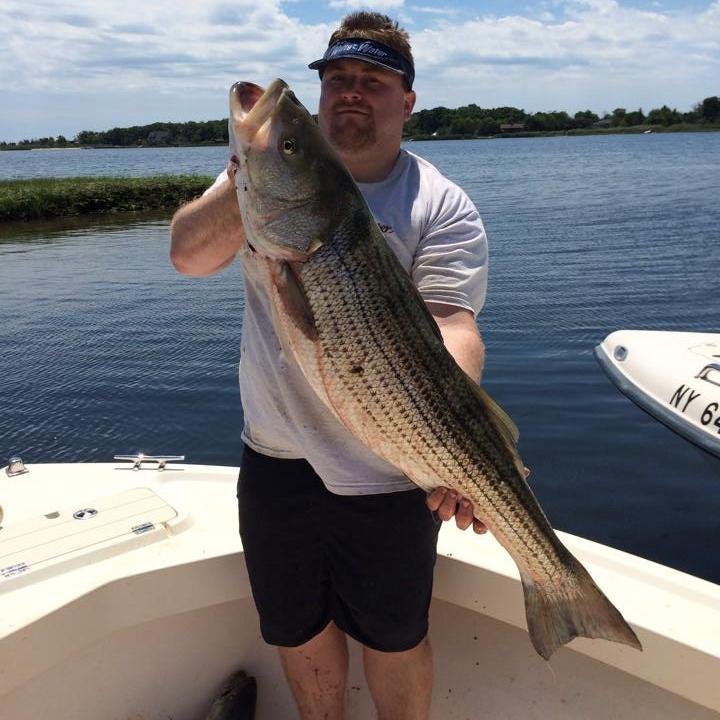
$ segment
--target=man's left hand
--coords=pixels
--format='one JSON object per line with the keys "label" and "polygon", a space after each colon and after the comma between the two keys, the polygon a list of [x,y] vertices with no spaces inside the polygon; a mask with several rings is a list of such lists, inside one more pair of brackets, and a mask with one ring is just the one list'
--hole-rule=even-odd
{"label": "man's left hand", "polygon": [[[438,487],[427,496],[426,503],[430,510],[437,512],[442,521],[447,521],[454,517],[457,527],[462,530],[466,530],[472,524],[474,532],[478,534],[483,534],[487,533],[487,527],[479,520],[475,518],[472,503],[466,498],[459,495],[454,489],[443,487]],[[530,470],[525,466],[524,471],[525,478],[529,478]]]}
{"label": "man's left hand", "polygon": [[472,504],[468,499],[461,496],[454,490],[439,486],[428,495],[426,502],[428,507],[433,511],[437,511],[438,515],[444,522],[454,517],[457,527],[462,530],[466,530],[472,524],[474,532],[478,534],[483,534],[487,532],[487,528],[481,521],[474,518]]}

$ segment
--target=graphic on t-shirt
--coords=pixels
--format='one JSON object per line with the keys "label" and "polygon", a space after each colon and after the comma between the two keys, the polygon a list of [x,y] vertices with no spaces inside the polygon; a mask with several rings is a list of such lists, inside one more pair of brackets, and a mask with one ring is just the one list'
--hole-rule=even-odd
{"label": "graphic on t-shirt", "polygon": [[380,223],[378,223],[378,226],[383,233],[386,234],[394,234],[394,230],[391,226]]}

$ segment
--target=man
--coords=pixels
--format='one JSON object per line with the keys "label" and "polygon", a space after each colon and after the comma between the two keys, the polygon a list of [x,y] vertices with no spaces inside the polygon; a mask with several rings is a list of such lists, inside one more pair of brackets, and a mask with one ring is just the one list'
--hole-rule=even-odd
{"label": "man", "polygon": [[[468,501],[443,487],[428,496],[355,440],[323,406],[292,361],[284,357],[270,322],[267,298],[252,271],[235,194],[233,161],[207,194],[180,209],[173,218],[171,258],[179,272],[202,276],[218,271],[240,254],[245,274],[246,302],[241,351],[241,391],[245,416],[244,451],[238,488],[241,536],[264,639],[278,647],[283,666],[303,720],[342,720],[348,661],[346,634],[362,643],[365,674],[380,720],[426,720],[429,715],[432,681],[432,653],[426,635],[438,523],[430,508],[444,521],[454,516],[459,527],[484,532]],[[487,245],[481,219],[466,195],[427,162],[400,149],[402,130],[414,107],[414,65],[407,34],[384,14],[361,12],[348,15],[330,40],[325,56],[309,66],[320,74],[319,126],[347,165],[393,250],[411,275],[439,327],[448,350],[467,374],[479,381],[485,352],[474,318],[484,303],[487,269]]]}

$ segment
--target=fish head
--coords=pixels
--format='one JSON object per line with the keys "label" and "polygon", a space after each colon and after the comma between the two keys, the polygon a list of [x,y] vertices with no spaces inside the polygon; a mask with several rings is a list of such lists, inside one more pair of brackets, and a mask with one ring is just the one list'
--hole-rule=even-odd
{"label": "fish head", "polygon": [[342,211],[341,192],[352,180],[342,161],[324,137],[313,118],[283,80],[277,79],[265,91],[251,83],[237,83],[231,88],[229,125],[231,150],[238,160],[240,169],[236,176],[236,189],[245,230],[252,248],[263,256],[277,260],[305,261],[330,237]]}

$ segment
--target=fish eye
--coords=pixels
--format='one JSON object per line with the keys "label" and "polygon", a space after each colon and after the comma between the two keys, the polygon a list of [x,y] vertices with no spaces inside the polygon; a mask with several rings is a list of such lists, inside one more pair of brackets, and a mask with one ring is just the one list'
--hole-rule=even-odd
{"label": "fish eye", "polygon": [[283,153],[287,155],[291,155],[295,153],[297,149],[297,144],[295,138],[287,138],[282,141],[281,145]]}

